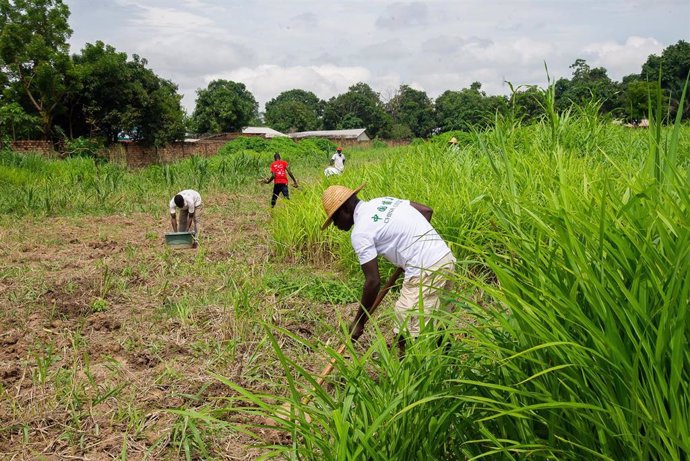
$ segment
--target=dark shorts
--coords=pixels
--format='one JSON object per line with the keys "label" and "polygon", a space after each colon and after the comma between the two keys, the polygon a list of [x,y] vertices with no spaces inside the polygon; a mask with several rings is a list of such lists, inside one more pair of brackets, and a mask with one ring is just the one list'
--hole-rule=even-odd
{"label": "dark shorts", "polygon": [[271,202],[272,206],[274,206],[280,193],[282,193],[285,198],[289,200],[289,194],[288,185],[286,184],[274,184],[272,198]]}

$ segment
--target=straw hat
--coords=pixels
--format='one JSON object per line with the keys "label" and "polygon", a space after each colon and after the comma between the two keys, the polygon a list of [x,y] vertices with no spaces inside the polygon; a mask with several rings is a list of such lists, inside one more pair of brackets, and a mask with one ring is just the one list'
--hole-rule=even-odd
{"label": "straw hat", "polygon": [[454,137],[452,137],[449,141],[450,144],[457,144],[458,142],[456,138]]}
{"label": "straw hat", "polygon": [[327,188],[323,193],[322,200],[323,207],[327,215],[327,218],[321,228],[326,229],[331,224],[334,213],[352,196],[358,193],[367,184],[365,183],[353,190],[341,185],[334,185]]}

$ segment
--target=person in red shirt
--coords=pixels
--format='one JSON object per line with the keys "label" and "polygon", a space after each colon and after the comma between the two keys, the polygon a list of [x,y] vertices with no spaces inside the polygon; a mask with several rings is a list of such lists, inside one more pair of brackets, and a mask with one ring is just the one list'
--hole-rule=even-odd
{"label": "person in red shirt", "polygon": [[295,187],[298,188],[298,183],[288,166],[288,161],[282,160],[280,154],[276,152],[274,155],[274,162],[270,165],[271,176],[262,181],[267,184],[273,181],[274,183],[273,192],[271,202],[271,206],[274,207],[276,203],[279,194],[282,193],[285,198],[289,200],[288,179],[288,175],[292,178]]}

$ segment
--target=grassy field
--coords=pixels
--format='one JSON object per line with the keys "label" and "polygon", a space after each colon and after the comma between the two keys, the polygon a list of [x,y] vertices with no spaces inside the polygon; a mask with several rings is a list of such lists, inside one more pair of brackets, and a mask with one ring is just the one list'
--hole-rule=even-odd
{"label": "grassy field", "polygon": [[[263,324],[270,324],[315,341],[336,341],[339,315],[348,315],[356,306],[359,284],[334,269],[286,262],[276,256],[271,234],[270,185],[259,185],[255,179],[267,176],[272,151],[245,151],[209,159],[193,159],[169,166],[130,172],[114,165],[100,165],[91,159],[47,160],[37,157],[2,152],[2,196],[12,205],[8,225],[0,229],[2,265],[0,269],[0,409],[0,459],[65,459],[70,456],[88,459],[166,459],[185,458],[254,459],[257,441],[231,428],[204,428],[200,436],[194,420],[169,410],[215,408],[222,399],[236,394],[211,374],[218,374],[257,391],[284,393],[284,373]],[[162,235],[170,229],[166,202],[190,182],[201,191],[205,204],[203,235],[199,251],[167,249]],[[291,163],[295,174],[307,190],[326,164],[324,153],[309,152]],[[317,373],[325,358],[281,334],[279,341],[285,352]],[[97,193],[99,181],[107,185],[102,196]],[[287,206],[281,198],[276,209]],[[379,155],[367,152],[363,159]],[[293,197],[302,192],[293,188]]]}
{"label": "grassy field", "polygon": [[[294,459],[685,459],[690,453],[690,354],[687,347],[690,330],[690,229],[688,171],[690,131],[683,127],[633,130],[615,126],[586,110],[547,117],[539,124],[528,126],[501,119],[493,130],[472,134],[448,133],[404,148],[349,151],[346,173],[336,179],[322,177],[330,146],[313,144],[300,147],[256,141],[227,147],[218,157],[132,171],[86,159],[51,161],[2,152],[0,189],[11,212],[1,230],[0,314],[0,455],[9,459],[253,459],[261,456]],[[344,337],[342,328],[355,310],[362,280],[346,233],[317,230],[323,219],[319,195],[330,183],[354,186],[366,181],[363,199],[392,194],[429,204],[435,209],[434,222],[459,259],[454,291],[444,294],[454,312],[438,319],[445,329],[425,332],[401,361],[390,349],[390,309],[382,308],[358,345],[348,344],[348,359],[338,358],[329,385],[312,389],[315,377]],[[166,208],[170,196],[188,186],[199,189],[205,202],[204,230],[199,250],[169,250],[162,242],[169,225]],[[258,185],[276,149],[284,152],[302,186],[270,210],[270,186]],[[291,404],[295,418],[274,418],[283,403]],[[451,134],[462,140],[458,151],[446,147]]]}

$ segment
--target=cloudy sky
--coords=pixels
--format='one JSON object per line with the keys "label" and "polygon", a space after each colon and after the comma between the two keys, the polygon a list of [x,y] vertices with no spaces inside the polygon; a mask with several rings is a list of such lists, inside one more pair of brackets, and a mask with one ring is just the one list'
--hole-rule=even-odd
{"label": "cloudy sky", "polygon": [[568,65],[583,57],[592,66],[604,66],[614,80],[639,71],[647,57],[682,39],[690,41],[690,0],[431,0],[427,1],[349,0],[175,0],[64,0],[71,10],[72,52],[79,52],[85,43],[100,40],[124,52],[147,58],[150,67],[160,76],[178,83],[184,107],[192,113],[198,88],[205,88],[210,81],[221,78],[244,83],[261,105],[284,91],[295,88],[310,90],[323,100],[342,93],[351,85],[364,80],[387,101],[402,83],[423,90],[433,99],[446,90],[459,90],[478,80],[487,94],[508,94],[507,81],[517,84],[546,84],[545,61],[553,78],[572,76]]}

